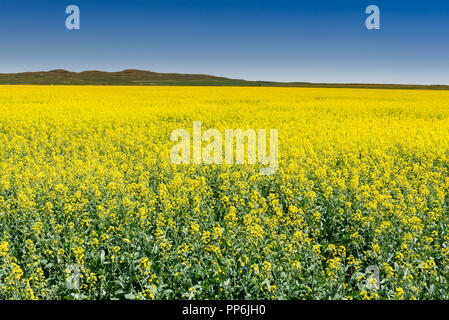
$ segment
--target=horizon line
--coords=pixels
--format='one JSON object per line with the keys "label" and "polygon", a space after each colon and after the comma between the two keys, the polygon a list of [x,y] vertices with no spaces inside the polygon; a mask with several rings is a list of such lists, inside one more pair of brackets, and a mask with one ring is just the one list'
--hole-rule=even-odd
{"label": "horizon line", "polygon": [[292,85],[296,84],[313,85],[379,85],[406,86],[440,87],[449,87],[449,84],[429,83],[405,83],[383,82],[330,82],[322,81],[318,82],[306,81],[287,81],[265,80],[250,80],[243,78],[231,78],[228,76],[219,75],[204,73],[192,73],[170,72],[162,72],[143,69],[127,68],[116,71],[112,71],[97,69],[88,69],[80,71],[73,71],[63,68],[58,68],[54,69],[42,69],[34,71],[29,71],[7,72],[6,73],[0,72],[0,75],[14,75],[30,73],[36,73],[65,72],[79,74],[90,72],[111,73],[122,73],[127,71],[146,72],[155,74],[170,75],[199,76],[204,76],[229,80],[234,81],[243,81],[253,83],[267,83]]}

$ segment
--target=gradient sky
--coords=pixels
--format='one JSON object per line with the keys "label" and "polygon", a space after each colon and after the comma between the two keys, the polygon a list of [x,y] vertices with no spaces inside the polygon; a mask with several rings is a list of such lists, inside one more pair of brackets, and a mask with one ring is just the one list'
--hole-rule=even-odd
{"label": "gradient sky", "polygon": [[[92,70],[117,71],[132,68],[161,72],[202,73],[253,80],[333,82],[449,84],[449,0],[435,0],[419,1],[387,0],[360,1],[356,0],[316,0],[312,1],[272,0],[120,0],[0,0],[0,73],[47,70],[61,68],[73,71]],[[70,31],[65,28],[65,7],[72,4],[79,5],[81,13],[81,30]],[[365,25],[365,8],[371,4],[378,5],[381,11],[381,30],[366,30]]]}

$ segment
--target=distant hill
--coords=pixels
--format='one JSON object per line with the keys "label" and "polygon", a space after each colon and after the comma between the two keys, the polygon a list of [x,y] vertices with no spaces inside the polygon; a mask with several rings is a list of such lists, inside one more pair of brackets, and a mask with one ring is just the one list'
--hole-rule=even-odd
{"label": "distant hill", "polygon": [[290,82],[250,81],[239,79],[233,79],[202,74],[159,73],[148,71],[129,69],[118,72],[93,71],[73,72],[59,69],[57,70],[33,72],[0,74],[0,85],[67,85],[138,85],[136,86],[173,85],[224,86],[265,86],[288,87],[321,87],[344,88],[367,88],[390,89],[418,89],[449,90],[449,86],[445,85],[408,85],[386,84],[330,84],[324,83]]}
{"label": "distant hill", "polygon": [[171,84],[188,82],[197,83],[215,83],[238,82],[244,80],[233,80],[222,77],[217,77],[208,75],[194,74],[158,73],[154,72],[130,69],[118,72],[90,71],[74,72],[58,69],[58,70],[4,74],[0,74],[0,84],[18,84],[55,85],[148,85]]}

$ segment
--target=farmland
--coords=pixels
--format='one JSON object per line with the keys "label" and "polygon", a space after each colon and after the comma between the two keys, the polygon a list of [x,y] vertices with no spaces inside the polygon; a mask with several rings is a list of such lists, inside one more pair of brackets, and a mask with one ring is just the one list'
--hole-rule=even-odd
{"label": "farmland", "polygon": [[[0,299],[449,299],[449,90],[400,90],[331,88],[102,86],[0,86]],[[277,129],[279,133],[279,163],[275,175],[260,175],[258,167],[245,164],[175,165],[170,160],[170,132],[180,128],[191,130],[193,121],[201,121],[204,128]],[[73,265],[80,269],[79,287],[71,288],[66,285]],[[367,270],[371,267],[379,270],[379,279],[373,278]]]}

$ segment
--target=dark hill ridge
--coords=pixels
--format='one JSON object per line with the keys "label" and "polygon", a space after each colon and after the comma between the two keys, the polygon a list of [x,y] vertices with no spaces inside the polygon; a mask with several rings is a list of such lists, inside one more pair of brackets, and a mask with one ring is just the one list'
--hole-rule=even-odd
{"label": "dark hill ridge", "polygon": [[0,74],[0,84],[42,84],[65,85],[69,84],[74,85],[152,85],[169,82],[171,83],[178,82],[220,82],[237,81],[225,78],[199,74],[158,73],[154,72],[129,69],[118,72],[108,72],[92,70],[93,71],[71,72],[66,70],[58,69],[57,70],[33,72],[16,73],[10,74]]}
{"label": "dark hill ridge", "polygon": [[0,74],[0,85],[11,85],[15,84],[30,85],[137,85],[141,86],[146,85],[189,85],[218,86],[262,86],[285,87],[320,87],[343,88],[366,88],[389,89],[418,89],[449,90],[449,85],[411,85],[389,84],[331,84],[325,83],[287,82],[250,81],[238,79],[233,79],[202,74],[159,73],[148,71],[129,69],[118,72],[93,71],[73,72],[61,69],[46,71]]}

